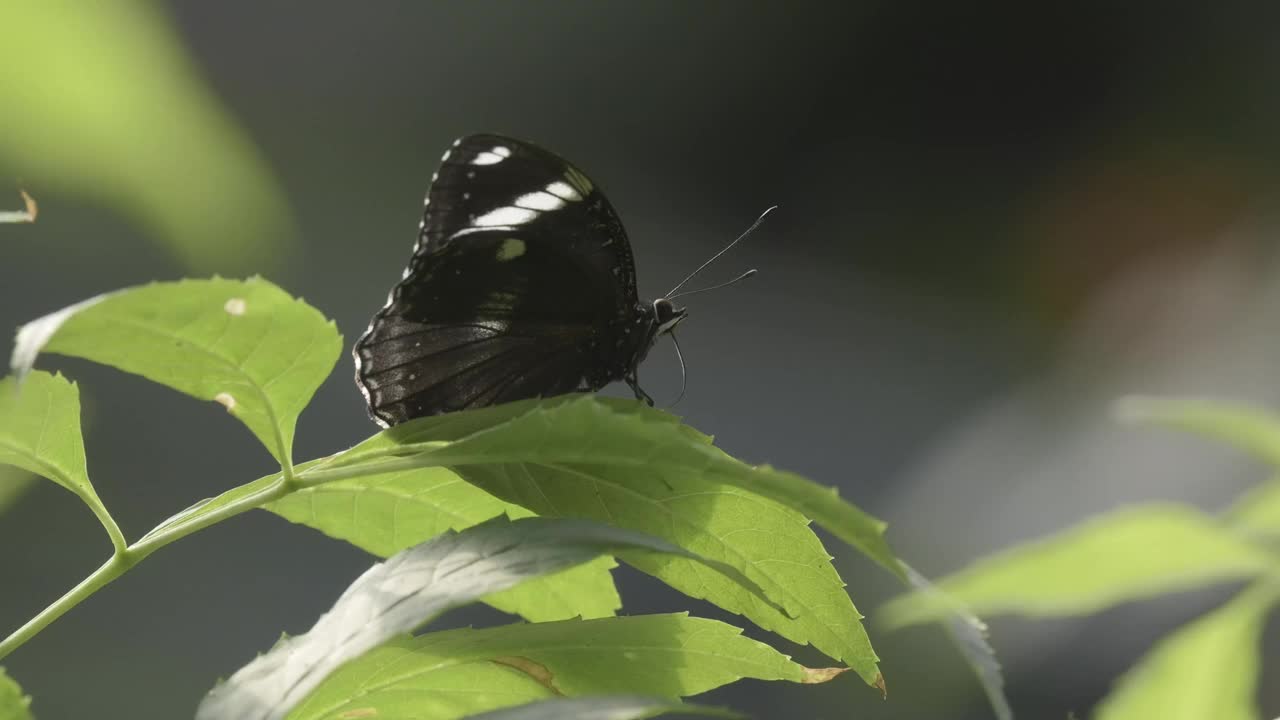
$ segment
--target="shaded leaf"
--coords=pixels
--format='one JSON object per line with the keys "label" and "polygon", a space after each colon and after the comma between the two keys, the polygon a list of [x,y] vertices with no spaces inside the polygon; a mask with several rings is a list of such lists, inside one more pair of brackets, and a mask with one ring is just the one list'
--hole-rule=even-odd
{"label": "shaded leaf", "polygon": [[1260,637],[1266,616],[1280,595],[1280,586],[1259,584],[1245,590],[1224,606],[1187,625],[1159,642],[1139,663],[1122,677],[1113,691],[1100,705],[1095,714],[1097,720],[1128,720],[1132,718],[1158,718],[1165,720],[1256,720],[1260,715],[1256,694],[1260,663]]}
{"label": "shaded leaf", "polygon": [[0,667],[0,720],[34,720],[29,708],[31,701],[29,697],[24,696],[18,684],[5,673],[4,669]]}
{"label": "shaded leaf", "polygon": [[951,601],[921,574],[904,564],[911,586],[924,594],[938,597],[939,601],[951,603],[951,608],[942,623],[968,665],[974,672],[987,697],[997,720],[1013,720],[1014,716],[1009,702],[1005,694],[1002,670],[994,651],[987,639],[987,627],[981,620],[958,603]]}
{"label": "shaded leaf", "polygon": [[[769,646],[741,635],[741,629],[719,622],[678,613],[455,630],[397,639],[344,666],[291,713],[290,720],[328,719],[369,707],[380,717],[401,717],[412,708],[422,720],[460,717],[472,713],[559,696],[572,697],[606,694],[643,694],[673,699],[694,695],[746,678],[804,683],[830,680],[839,670],[811,670],[798,665]],[[522,674],[529,682],[514,686],[495,684],[499,677]]]}
{"label": "shaded leaf", "polygon": [[119,531],[89,480],[81,431],[79,397],[76,385],[60,375],[53,375],[43,372],[33,372],[20,384],[13,376],[0,380],[0,463],[15,466],[54,481],[80,498],[96,515],[112,537],[114,543],[123,543]]}
{"label": "shaded leaf", "polygon": [[134,373],[198,398],[218,402],[242,421],[280,462],[288,463],[297,417],[330,372],[342,347],[336,328],[315,309],[290,296],[268,281],[256,278],[242,281],[215,278],[145,285],[93,298],[34,321],[20,328],[11,364],[19,375],[29,370],[41,350],[88,359]]}
{"label": "shaded leaf", "polygon": [[[532,515],[526,508],[499,500],[442,468],[424,468],[332,482],[295,492],[264,507],[292,521],[312,527],[333,537],[345,540],[375,555],[386,557],[450,530],[462,530],[503,514],[516,519]],[[602,557],[552,575],[532,579],[484,599],[486,603],[534,622],[581,617],[590,618],[610,616],[622,605],[609,572],[616,564],[611,557]]]}
{"label": "shaded leaf", "polygon": [[577,698],[560,698],[540,701],[514,707],[501,709],[468,716],[468,720],[640,720],[673,713],[688,715],[701,715],[725,718],[740,718],[744,716],[726,709],[675,702],[667,699],[635,695],[615,695]]}
{"label": "shaded leaf", "polygon": [[[624,547],[691,557],[688,552],[653,537],[592,522],[529,518],[512,521],[500,518],[455,534],[447,534],[402,552],[360,576],[306,635],[287,639],[234,674],[230,680],[214,689],[199,707],[198,720],[280,718],[337,667],[400,634],[418,627],[445,610],[517,584],[524,579],[550,573]],[[732,574],[736,571],[713,561],[699,560],[719,571]]]}
{"label": "shaded leaf", "polygon": [[397,454],[406,465],[443,465],[503,500],[521,505],[542,516],[591,518],[665,538],[700,555],[733,564],[788,610],[783,614],[728,580],[680,558],[619,557],[687,594],[713,602],[793,641],[809,644],[855,668],[870,685],[882,682],[870,642],[843,584],[805,516],[785,504],[792,501],[827,520],[827,528],[901,574],[882,537],[883,524],[841,500],[830,490],[796,476],[766,468],[752,468],[731,458],[672,416],[631,401],[578,396],[541,401],[530,401],[412,421],[379,434],[333,461],[345,469],[362,462],[376,463]]}
{"label": "shaded leaf", "polygon": [[1116,405],[1117,415],[1126,422],[1156,425],[1182,430],[1225,442],[1253,455],[1273,465],[1280,466],[1280,422],[1275,415],[1261,409],[1220,401],[1209,400],[1132,396],[1120,399]]}
{"label": "shaded leaf", "polygon": [[[1196,510],[1173,504],[1150,504],[1111,512],[1044,539],[1029,542],[978,561],[969,567],[935,582],[943,593],[978,614],[1015,613],[1036,616],[1054,616],[1084,614],[1127,601],[1254,576],[1270,569],[1272,556],[1242,539]],[[950,610],[950,599],[935,595],[916,593],[893,600],[884,608],[885,621],[892,625],[903,625],[944,618]]]}
{"label": "shaded leaf", "polygon": [[261,269],[292,234],[291,220],[280,189],[254,147],[224,111],[190,59],[159,3],[136,3],[0,2],[0,96],[12,111],[0,113],[0,165],[38,187],[82,195],[121,210],[148,229],[152,238],[194,269]]}

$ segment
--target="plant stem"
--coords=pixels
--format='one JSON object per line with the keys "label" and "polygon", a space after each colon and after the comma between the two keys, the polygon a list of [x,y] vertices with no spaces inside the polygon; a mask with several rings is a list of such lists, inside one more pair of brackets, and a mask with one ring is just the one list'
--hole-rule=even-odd
{"label": "plant stem", "polygon": [[105,563],[68,592],[2,641],[0,641],[0,660],[10,654],[68,611],[108,584],[121,576],[153,552],[169,544],[224,520],[277,499],[292,492],[296,487],[282,476],[269,485],[188,522],[179,521],[172,526],[149,535],[123,550],[119,550]]}
{"label": "plant stem", "polygon": [[0,660],[8,655],[61,616],[100,589],[125,573],[136,561],[126,552],[115,554],[106,562],[72,589],[25,624],[0,643]]}
{"label": "plant stem", "polygon": [[[356,464],[327,468],[323,466],[295,473],[291,465],[261,488],[230,501],[214,510],[202,513],[197,510],[185,518],[177,519],[152,531],[136,542],[126,547],[124,537],[109,515],[99,512],[99,518],[110,533],[115,552],[110,559],[76,586],[0,643],[0,659],[4,658],[60,617],[103,587],[121,576],[152,553],[169,544],[247,511],[277,500],[297,490],[340,480],[402,470],[415,469],[438,464],[425,457],[427,453],[449,443],[425,442],[412,448],[419,451],[416,455],[402,456],[407,446],[384,452],[375,452],[360,456]],[[221,497],[246,490],[247,484],[227,492]],[[377,461],[378,457],[393,456],[390,460]]]}

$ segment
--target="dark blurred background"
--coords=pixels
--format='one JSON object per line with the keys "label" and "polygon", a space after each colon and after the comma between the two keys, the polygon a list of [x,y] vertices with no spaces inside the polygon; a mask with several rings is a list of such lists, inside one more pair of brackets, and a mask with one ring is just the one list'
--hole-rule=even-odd
{"label": "dark blurred background", "polygon": [[[1109,405],[1128,392],[1225,395],[1264,404],[1279,402],[1276,261],[1280,52],[1275,13],[1250,3],[1127,4],[706,2],[212,3],[189,1],[139,6],[157,13],[258,167],[265,189],[211,179],[203,158],[161,143],[146,148],[176,173],[138,186],[170,185],[198,197],[200,252],[172,250],[161,227],[117,207],[109,161],[93,184],[41,183],[39,160],[0,148],[0,183],[24,184],[42,203],[36,225],[0,227],[0,327],[16,325],[101,291],[185,275],[262,273],[335,319],[350,345],[398,278],[414,241],[422,195],[441,153],[457,135],[490,130],[534,140],[572,159],[606,189],[633,239],[642,295],[659,294],[738,233],[768,205],[781,205],[764,227],[707,273],[707,280],[761,268],[748,284],[693,299],[683,335],[691,389],[677,411],[735,455],[803,472],[890,521],[890,542],[928,575],[1125,503],[1165,497],[1216,509],[1261,477],[1263,468],[1207,443],[1114,425]],[[4,662],[44,718],[188,718],[202,693],[286,632],[302,632],[372,560],[355,549],[265,513],[250,513],[167,549],[56,623]],[[106,369],[50,358],[82,385],[90,469],[100,494],[133,539],[182,506],[272,470],[270,457],[220,409]],[[997,620],[991,625],[1014,707],[1024,719],[1083,715],[1156,638],[1222,599],[1219,591],[1134,604],[1081,620]],[[771,718],[985,718],[991,715],[972,676],[936,628],[887,633],[871,626],[890,690],[887,703],[852,676],[817,687],[745,682],[705,697]],[[102,562],[108,550],[93,519],[68,492],[42,482],[0,520],[0,630],[16,627]],[[346,355],[299,424],[298,459],[336,451],[371,433]],[[281,191],[286,209],[273,244],[220,255],[252,201]],[[834,540],[828,546],[864,614],[898,591],[892,580]],[[617,573],[628,614],[683,609],[723,617],[625,568]],[[189,123],[169,103],[134,105],[121,95],[121,124],[183,135]],[[673,352],[659,346],[645,367],[646,388],[662,402],[680,390]],[[501,622],[497,612],[474,608],[449,615],[445,624]],[[132,39],[87,25],[84,36],[103,48]],[[1280,714],[1280,684],[1263,681],[1263,709]],[[0,96],[0,114],[16,124],[28,107]],[[813,650],[777,643],[806,664],[824,662]],[[66,129],[47,152],[81,140]]]}

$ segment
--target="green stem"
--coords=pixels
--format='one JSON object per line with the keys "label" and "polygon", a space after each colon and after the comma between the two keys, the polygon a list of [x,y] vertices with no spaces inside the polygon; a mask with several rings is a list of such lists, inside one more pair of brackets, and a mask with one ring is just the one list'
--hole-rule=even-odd
{"label": "green stem", "polygon": [[88,500],[85,501],[104,528],[108,535],[113,547],[113,552],[115,556],[123,555],[127,550],[127,542],[121,530],[116,522],[106,509],[91,488],[92,502]]}
{"label": "green stem", "polygon": [[[75,587],[0,643],[0,659],[4,658],[60,617],[99,590],[121,576],[152,553],[169,544],[235,516],[279,499],[297,490],[340,480],[389,472],[420,468],[439,464],[425,457],[427,453],[449,443],[417,443],[411,449],[419,452],[415,456],[401,456],[409,446],[361,455],[354,465],[331,467],[321,466],[295,473],[291,465],[262,488],[231,501],[207,513],[192,513],[189,519],[180,518],[158,528],[131,545],[127,545],[117,525],[104,510],[99,513],[96,508],[102,505],[90,503],[111,537],[115,552],[110,559]],[[392,456],[390,460],[369,462],[380,457]],[[241,486],[228,493],[234,493],[248,486]]]}
{"label": "green stem", "polygon": [[0,643],[0,659],[4,658],[61,616],[100,589],[125,573],[137,561],[129,557],[128,553],[117,553],[90,575],[72,589],[25,624]]}
{"label": "green stem", "polygon": [[260,490],[238,499],[212,512],[199,516],[188,522],[179,522],[145,537],[136,543],[116,552],[109,560],[80,583],[0,643],[0,660],[10,654],[68,611],[108,584],[117,579],[153,552],[173,542],[234,516],[280,498],[297,488],[282,476]]}

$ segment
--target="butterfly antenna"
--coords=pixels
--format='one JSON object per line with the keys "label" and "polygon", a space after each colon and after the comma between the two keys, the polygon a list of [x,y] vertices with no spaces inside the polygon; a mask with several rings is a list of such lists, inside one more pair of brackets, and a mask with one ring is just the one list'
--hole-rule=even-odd
{"label": "butterfly antenna", "polygon": [[776,210],[778,206],[775,205],[765,210],[755,221],[751,226],[734,240],[687,276],[668,292],[666,296],[668,298],[686,283],[724,254],[742,240],[752,233],[772,211]]}
{"label": "butterfly antenna", "polygon": [[717,285],[678,293],[674,295],[670,295],[665,299],[671,300],[699,293],[731,286],[754,275],[758,272],[757,269],[750,269],[734,279],[721,283]]}
{"label": "butterfly antenna", "polygon": [[682,374],[682,387],[678,397],[669,407],[673,407],[679,403],[685,395],[687,384],[687,375],[685,362],[677,339],[673,332],[670,333],[681,368]]}

